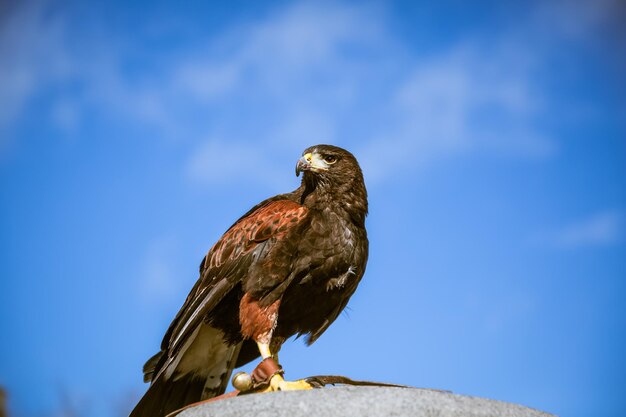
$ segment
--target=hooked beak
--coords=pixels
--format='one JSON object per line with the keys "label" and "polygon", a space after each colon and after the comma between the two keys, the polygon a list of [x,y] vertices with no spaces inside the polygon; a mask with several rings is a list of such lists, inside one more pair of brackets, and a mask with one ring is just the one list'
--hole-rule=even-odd
{"label": "hooked beak", "polygon": [[300,158],[297,163],[296,166],[295,173],[296,171],[296,176],[299,176],[301,171],[306,171],[311,169],[312,153],[307,153]]}

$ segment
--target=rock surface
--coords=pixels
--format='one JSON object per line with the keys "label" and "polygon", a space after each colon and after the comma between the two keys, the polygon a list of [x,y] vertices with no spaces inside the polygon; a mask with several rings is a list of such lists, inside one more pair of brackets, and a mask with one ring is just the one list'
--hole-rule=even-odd
{"label": "rock surface", "polygon": [[282,392],[241,396],[196,406],[181,413],[179,417],[207,417],[211,416],[230,417],[292,417],[307,416],[376,417],[381,416],[448,417],[500,416],[505,417],[549,417],[554,415],[518,405],[481,398],[465,396],[432,390],[411,388],[363,387],[343,386],[304,391]]}

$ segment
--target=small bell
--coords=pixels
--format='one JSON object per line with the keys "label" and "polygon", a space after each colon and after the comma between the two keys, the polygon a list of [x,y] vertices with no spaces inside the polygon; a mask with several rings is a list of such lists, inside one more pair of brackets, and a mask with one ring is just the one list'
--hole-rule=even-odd
{"label": "small bell", "polygon": [[232,384],[234,388],[242,392],[249,391],[252,387],[253,384],[251,376],[245,372],[237,372],[232,378]]}

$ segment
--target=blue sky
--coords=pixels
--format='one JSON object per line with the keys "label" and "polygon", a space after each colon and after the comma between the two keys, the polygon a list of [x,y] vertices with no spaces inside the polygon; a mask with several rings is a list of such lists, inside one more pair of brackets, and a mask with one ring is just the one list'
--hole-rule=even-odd
{"label": "blue sky", "polygon": [[[197,277],[197,267],[205,252],[236,218],[263,198],[297,187],[294,164],[304,148],[321,142],[347,147],[362,163],[370,195],[369,229],[371,252],[367,273],[349,308],[313,347],[290,341],[280,356],[289,377],[334,374],[434,388],[514,402],[566,416],[617,416],[626,414],[626,306],[626,92],[623,18],[626,12],[615,0],[581,2],[305,2],[153,3],[15,2],[0,9],[0,259],[3,271],[0,292],[0,384],[8,391],[11,416],[58,416],[71,409],[85,416],[124,416],[145,389],[140,372],[143,362],[158,349],[160,338]],[[381,366],[366,366],[372,356],[382,357]]]}

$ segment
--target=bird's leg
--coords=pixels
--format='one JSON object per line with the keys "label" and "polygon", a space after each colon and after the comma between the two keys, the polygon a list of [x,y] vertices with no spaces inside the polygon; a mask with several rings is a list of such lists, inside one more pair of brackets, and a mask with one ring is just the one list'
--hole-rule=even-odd
{"label": "bird's leg", "polygon": [[[282,391],[301,390],[311,389],[313,388],[309,383],[304,380],[286,381],[280,373],[276,373],[271,378],[269,382],[269,386],[261,391],[262,392]],[[267,343],[257,342],[257,345],[263,359],[274,358],[277,362],[277,356],[273,356],[271,352],[270,345]],[[280,349],[278,348],[276,352]]]}
{"label": "bird's leg", "polygon": [[272,356],[270,348],[269,343],[267,343],[257,342],[257,345],[262,358],[265,359],[272,357]]}
{"label": "bird's leg", "polygon": [[280,346],[285,340],[280,337],[273,337],[273,332],[276,327],[280,305],[280,299],[267,306],[263,306],[247,292],[240,301],[239,319],[241,326],[241,332],[244,337],[254,340],[263,359],[251,374],[237,373],[233,379],[233,386],[242,391],[265,392],[270,391],[309,389],[313,387],[304,381],[285,381],[282,376],[283,372],[275,355],[280,350]]}

